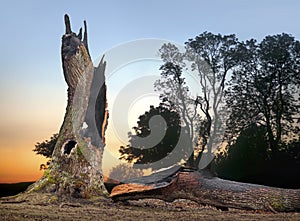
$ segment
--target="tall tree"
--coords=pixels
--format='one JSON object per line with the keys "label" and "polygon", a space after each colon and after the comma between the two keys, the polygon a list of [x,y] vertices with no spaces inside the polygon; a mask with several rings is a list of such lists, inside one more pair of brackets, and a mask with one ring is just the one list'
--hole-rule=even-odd
{"label": "tall tree", "polygon": [[[68,102],[65,117],[54,150],[50,167],[41,179],[28,189],[26,193],[2,201],[13,203],[30,200],[46,203],[56,201],[60,196],[65,197],[89,198],[102,200],[106,193],[103,183],[103,177],[101,169],[102,155],[105,142],[104,135],[107,120],[106,101],[106,88],[104,79],[105,63],[102,59],[97,69],[93,67],[87,45],[87,35],[85,30],[83,41],[81,30],[78,35],[71,31],[69,18],[66,14],[65,18],[66,32],[62,39],[62,57],[64,74],[68,87]],[[171,201],[180,198],[186,198],[203,204],[207,204],[224,209],[228,207],[258,210],[294,211],[300,209],[299,190],[274,188],[263,186],[228,181],[209,176],[204,173],[186,168],[175,168],[177,169],[167,176],[165,172],[153,174],[158,179],[152,180],[153,176],[141,178],[140,182],[129,183],[115,187],[112,191],[111,197],[115,200],[121,200],[145,198],[157,198]]]}
{"label": "tall tree", "polygon": [[300,120],[299,113],[299,91],[300,53],[300,43],[291,36],[287,34],[278,34],[280,35],[269,36],[265,37],[260,44],[254,40],[250,40],[242,43],[242,47],[244,59],[239,68],[233,74],[227,94],[227,107],[230,108],[231,114],[228,123],[229,139],[234,140],[240,132],[246,127],[254,123],[262,125],[266,127],[266,134],[268,138],[268,147],[273,155],[277,153],[280,147],[280,143],[286,139],[290,139],[294,136],[299,136],[299,125]]}
{"label": "tall tree", "polygon": [[212,152],[213,147],[220,145],[223,136],[222,132],[224,128],[224,124],[223,123],[225,115],[223,107],[224,101],[224,94],[225,84],[229,74],[236,68],[239,63],[240,57],[238,56],[239,52],[239,43],[235,35],[227,35],[215,34],[208,32],[204,32],[193,39],[189,39],[186,43],[187,49],[186,56],[189,61],[192,62],[192,69],[198,72],[201,94],[196,99],[196,101],[199,106],[201,111],[204,116],[204,120],[199,130],[200,151],[196,160],[196,165],[198,165],[202,156],[203,151],[206,147],[209,156]]}
{"label": "tall tree", "polygon": [[[198,168],[200,160],[205,149],[208,151],[206,162],[211,162],[213,155],[211,154],[214,146],[218,146],[222,141],[224,126],[223,122],[224,112],[222,113],[224,101],[224,90],[227,77],[236,67],[239,63],[240,59],[239,52],[239,43],[235,35],[229,35],[213,34],[208,32],[204,32],[193,39],[189,39],[186,43],[186,51],[181,53],[175,45],[169,43],[162,46],[160,50],[161,57],[165,64],[161,67],[162,73],[162,79],[156,83],[156,89],[160,92],[163,99],[173,103],[181,115],[183,123],[187,128],[194,151],[191,152],[191,156],[188,161],[189,166]],[[183,68],[188,69],[196,74],[199,85],[198,91],[192,96],[190,92],[190,88],[186,85],[185,79],[182,74]],[[201,168],[206,166],[204,162]]]}
{"label": "tall tree", "polygon": [[105,64],[102,59],[98,67],[94,68],[88,50],[86,23],[84,21],[85,30],[83,35],[81,28],[78,35],[72,32],[68,15],[65,15],[65,23],[66,31],[62,38],[62,45],[61,49],[63,73],[68,87],[68,101],[64,121],[61,127],[53,153],[51,162],[48,169],[44,173],[43,177],[28,189],[26,193],[42,192],[51,193],[62,199],[69,197],[81,198],[102,197],[108,195],[104,186],[102,168],[102,155],[105,141],[104,136],[107,115],[106,106],[106,88],[104,76]]}
{"label": "tall tree", "polygon": [[[252,55],[248,53],[243,44],[238,43],[234,35],[228,36],[214,35],[205,33],[198,38],[199,42],[190,40],[192,47],[188,46],[189,53],[181,54],[176,46],[169,44],[164,45],[161,49],[163,59],[165,63],[162,67],[162,78],[156,86],[161,93],[162,99],[175,107],[178,106],[180,111],[184,111],[184,106],[182,106],[182,100],[191,105],[191,110],[197,111],[198,104],[205,118],[200,123],[200,138],[204,143],[201,144],[200,155],[205,148],[212,147],[212,143],[211,139],[218,139],[220,134],[220,124],[222,123],[220,109],[221,111],[226,81],[226,77],[231,73],[241,69],[242,67]],[[299,190],[273,188],[254,184],[241,183],[225,180],[212,176],[204,170],[197,171],[184,167],[169,174],[165,171],[153,174],[148,177],[144,177],[139,180],[135,180],[131,183],[116,186],[112,191],[111,195],[114,200],[120,200],[150,198],[157,198],[171,201],[178,198],[187,198],[203,204],[207,204],[216,206],[222,209],[229,207],[253,209],[279,211],[285,211],[300,207],[298,194]],[[202,93],[192,101],[189,90],[184,83],[184,79],[181,71],[188,66],[186,61],[192,61],[192,68],[198,71],[201,85],[199,89]],[[252,123],[253,127],[246,131],[244,135],[251,133],[251,129],[260,128],[255,138],[264,141],[266,136],[263,133],[267,128],[263,126],[258,126]],[[181,118],[182,126],[191,129],[186,112],[185,112],[187,119],[181,112]],[[256,153],[261,151],[262,145],[257,145],[251,158],[255,157]],[[243,143],[246,139],[239,139]],[[179,92],[184,92],[182,97]],[[191,140],[190,133],[188,138]]]}

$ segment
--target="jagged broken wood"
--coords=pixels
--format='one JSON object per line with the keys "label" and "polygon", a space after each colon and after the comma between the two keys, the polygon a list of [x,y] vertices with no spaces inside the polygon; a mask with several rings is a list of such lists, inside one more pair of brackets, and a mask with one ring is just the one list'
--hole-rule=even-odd
{"label": "jagged broken wood", "polygon": [[[69,196],[75,198],[89,198],[94,197],[107,196],[107,192],[104,185],[102,170],[102,155],[105,141],[104,136],[107,121],[108,113],[106,109],[106,89],[104,73],[106,64],[102,59],[97,68],[94,68],[88,49],[87,34],[87,26],[84,20],[84,35],[82,41],[82,29],[80,29],[79,34],[72,33],[69,17],[65,14],[65,33],[62,37],[62,43],[61,52],[63,72],[68,88],[68,101],[64,121],[60,130],[49,168],[45,172],[42,178],[28,189],[26,193],[39,192],[52,193],[57,196]],[[83,127],[87,124],[87,128]]]}
{"label": "jagged broken wood", "polygon": [[[223,210],[230,208],[244,209],[248,210],[277,211],[281,212],[294,211],[300,211],[300,189],[284,189],[252,184],[230,181],[211,176],[207,171],[192,171],[188,169],[180,168],[169,175],[169,171],[150,175],[150,176],[133,180],[129,180],[125,183],[114,187],[111,193],[111,198],[115,201],[135,200],[149,198],[154,198],[172,202],[176,199],[188,199],[203,205],[208,205],[216,207]],[[152,183],[151,180],[158,180]],[[161,177],[160,181],[157,177]]]}
{"label": "jagged broken wood", "polygon": [[[65,23],[66,31],[62,38],[62,47],[61,51],[64,76],[68,86],[68,101],[64,119],[52,157],[51,163],[41,179],[30,187],[23,196],[18,198],[18,202],[31,200],[32,193],[48,193],[37,198],[38,203],[46,201],[51,202],[56,201],[61,196],[68,196],[74,198],[98,198],[108,197],[104,184],[101,167],[103,150],[105,142],[104,134],[107,124],[108,113],[106,109],[106,89],[104,73],[106,64],[102,59],[98,67],[94,69],[88,49],[86,21],[84,24],[83,41],[81,28],[78,35],[72,32],[69,17],[65,14]],[[300,190],[283,189],[224,180],[208,175],[204,171],[200,172],[177,167],[172,173],[161,172],[116,186],[112,191],[111,198],[116,201],[150,198],[156,198],[168,201],[172,201],[180,198],[189,199],[202,204],[214,206],[223,209],[230,208],[279,211],[300,211]],[[88,128],[83,128],[85,123]]]}

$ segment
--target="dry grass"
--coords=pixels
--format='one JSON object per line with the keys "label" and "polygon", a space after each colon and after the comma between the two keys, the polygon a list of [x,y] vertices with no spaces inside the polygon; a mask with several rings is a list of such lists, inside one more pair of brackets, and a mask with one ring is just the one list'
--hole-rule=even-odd
{"label": "dry grass", "polygon": [[0,203],[0,208],[1,220],[99,220],[103,221],[110,220],[195,220],[268,220],[300,220],[300,213],[272,213],[235,210],[231,209],[228,211],[221,211],[214,208],[200,206],[190,201],[184,200],[177,200],[172,203],[168,203],[158,200],[152,199],[154,200],[148,200],[130,201],[126,204],[108,202],[96,205],[84,204],[70,204],[66,203],[58,205],[52,204],[29,204],[28,202],[18,203]]}

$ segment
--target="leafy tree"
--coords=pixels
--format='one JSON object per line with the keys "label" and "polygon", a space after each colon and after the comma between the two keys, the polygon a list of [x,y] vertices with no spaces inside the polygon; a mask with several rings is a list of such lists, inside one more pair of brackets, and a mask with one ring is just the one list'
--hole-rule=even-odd
{"label": "leafy tree", "polygon": [[[37,153],[35,154],[41,155],[47,158],[51,158],[52,156],[53,151],[56,144],[58,138],[58,134],[53,134],[50,138],[50,140],[46,140],[41,143],[39,142],[36,143],[35,147],[36,148],[32,150],[35,152]],[[50,160],[48,160],[46,164],[41,164],[40,166],[40,170],[45,169],[47,169],[47,167],[50,163]]]}
{"label": "leafy tree", "polygon": [[[187,163],[190,166],[198,168],[198,166],[205,148],[211,157],[213,146],[221,145],[223,135],[222,133],[224,125],[222,125],[224,114],[220,114],[223,106],[223,98],[226,78],[230,72],[234,70],[240,61],[239,50],[239,43],[235,35],[216,35],[208,32],[204,32],[193,39],[189,39],[186,43],[186,50],[183,54],[175,45],[169,43],[162,46],[160,50],[161,58],[165,63],[161,68],[161,78],[155,85],[156,89],[161,93],[161,98],[173,105],[178,112],[181,113],[182,125],[187,128],[193,151]],[[198,76],[199,86],[197,95],[191,96],[190,89],[186,84],[185,79],[182,75],[183,68],[196,72]]]}
{"label": "leafy tree", "polygon": [[193,39],[189,39],[186,43],[186,59],[191,62],[192,70],[196,70],[198,72],[201,96],[197,96],[195,101],[199,106],[201,111],[204,116],[204,119],[198,130],[199,136],[200,147],[198,156],[196,160],[196,165],[198,165],[205,148],[207,148],[208,154],[212,153],[213,146],[221,145],[223,135],[222,132],[224,127],[223,122],[226,115],[223,108],[224,100],[223,101],[225,85],[227,77],[238,65],[241,58],[240,54],[240,49],[238,40],[234,34],[228,35],[215,34],[208,32],[204,32]]}
{"label": "leafy tree", "polygon": [[227,151],[222,153],[218,155],[217,162],[217,166],[216,170],[219,176],[227,179],[239,181],[250,182],[252,177],[261,174],[261,173],[266,165],[266,161],[268,158],[267,150],[265,148],[267,144],[266,129],[264,126],[259,126],[255,124],[250,125],[242,131],[234,144],[230,146],[227,146]]}
{"label": "leafy tree", "polygon": [[296,140],[291,141],[287,144],[284,144],[286,148],[281,148],[276,157],[270,156],[269,152],[271,151],[266,148],[268,145],[268,138],[266,134],[267,131],[265,126],[253,124],[243,130],[233,144],[227,147],[227,151],[219,154],[216,160],[216,171],[219,177],[231,180],[281,187],[288,188],[300,188],[300,177],[299,173],[300,167],[300,142]]}
{"label": "leafy tree", "polygon": [[[297,139],[299,116],[299,77],[299,53],[300,49],[299,42],[292,37],[285,34],[273,36],[267,36],[259,45],[254,39],[244,42],[239,42],[235,35],[220,35],[204,32],[193,39],[189,39],[186,43],[186,52],[181,52],[174,44],[164,44],[160,50],[161,57],[165,63],[161,67],[161,78],[155,84],[155,89],[160,92],[163,103],[173,110],[180,114],[180,126],[184,129],[188,146],[184,153],[191,156],[187,158],[183,158],[189,166],[198,167],[200,160],[206,148],[209,155],[213,148],[222,142],[225,118],[229,114],[223,109],[229,109],[230,117],[227,123],[227,142],[232,146],[241,132],[258,124],[259,132],[264,133],[259,129],[264,128],[267,144],[265,145],[266,153],[277,152],[280,146],[284,148],[284,140],[292,139],[291,135]],[[123,159],[144,163],[157,161],[158,157],[166,157],[171,150],[157,145],[156,148],[165,148],[166,152],[162,155],[156,154],[149,155],[149,150],[130,150],[122,146]],[[198,73],[199,89],[197,96],[192,95],[183,75],[184,69],[189,69]],[[149,135],[149,127],[146,131],[140,130],[138,136],[144,137]],[[230,86],[226,91],[227,102],[225,107],[224,98],[226,85]],[[230,75],[232,76],[231,82],[226,83]],[[130,134],[130,138],[135,137]],[[146,152],[148,157],[144,157]],[[138,160],[136,156],[141,156]]]}
{"label": "leafy tree", "polygon": [[[136,166],[143,165],[143,169],[150,168],[155,170],[173,165],[177,163],[178,164],[182,158],[178,159],[170,154],[177,144],[181,131],[181,126],[180,117],[178,113],[171,107],[166,104],[162,103],[158,107],[150,106],[150,110],[145,112],[144,114],[140,116],[136,127],[134,127],[135,134],[129,133],[129,143],[126,147],[122,145],[119,150],[121,154],[120,160],[121,158],[131,163],[132,162]],[[166,124],[165,131],[163,138],[150,148],[145,146],[144,142],[139,142],[139,138],[146,138],[150,136],[151,140],[151,133],[154,131],[164,127],[163,122],[161,121],[156,121],[150,129],[150,119],[155,116],[162,116]],[[159,161],[159,164],[152,164]],[[182,149],[183,154],[184,156],[184,149]]]}
{"label": "leafy tree", "polygon": [[139,169],[135,169],[131,166],[125,163],[121,163],[123,164],[120,164],[110,170],[109,178],[120,182],[124,181],[128,179],[135,178],[143,176],[143,171]]}
{"label": "leafy tree", "polygon": [[260,44],[252,39],[241,44],[244,60],[239,67],[239,69],[234,71],[227,94],[227,107],[230,109],[231,113],[228,123],[228,138],[232,143],[236,139],[237,135],[251,124],[256,123],[265,127],[268,144],[267,146],[274,156],[280,149],[280,144],[284,141],[290,140],[294,136],[299,137],[299,125],[300,120],[299,115],[299,85],[300,80],[299,76],[300,68],[300,42],[295,40],[293,36],[286,34],[265,37]]}

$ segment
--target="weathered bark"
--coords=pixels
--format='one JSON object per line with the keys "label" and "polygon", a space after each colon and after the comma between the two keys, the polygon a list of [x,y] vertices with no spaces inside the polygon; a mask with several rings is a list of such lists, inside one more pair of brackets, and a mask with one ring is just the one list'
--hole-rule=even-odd
{"label": "weathered bark", "polygon": [[[65,18],[66,32],[62,38],[62,64],[65,79],[68,85],[68,101],[65,116],[52,157],[51,163],[41,179],[30,187],[25,194],[31,198],[31,193],[52,193],[38,197],[38,201],[54,201],[61,197],[69,196],[73,198],[93,198],[108,196],[104,184],[101,166],[105,138],[104,134],[107,124],[108,113],[106,109],[106,89],[104,73],[106,64],[102,59],[98,67],[94,68],[89,54],[87,40],[86,24],[85,22],[84,39],[82,40],[82,29],[78,35],[72,32],[69,19],[66,14]],[[214,177],[204,171],[200,172],[177,167],[171,172],[163,172],[129,181],[113,188],[111,198],[116,201],[150,198],[156,198],[169,201],[181,198],[192,200],[200,204],[210,205],[222,209],[233,208],[259,210],[284,211],[300,211],[300,190],[283,189],[224,180]],[[21,201],[29,198],[20,196]]]}
{"label": "weathered bark", "polygon": [[[272,211],[300,211],[300,190],[296,189],[284,189],[264,186],[260,185],[236,182],[225,180],[215,177],[210,176],[210,174],[193,171],[181,168],[171,175],[164,177],[163,173],[152,175],[139,180],[128,180],[129,183],[118,185],[112,189],[111,196],[114,201],[119,201],[134,200],[148,198],[155,198],[167,201],[172,201],[176,199],[188,199],[196,202],[200,204],[214,206],[223,210],[230,208],[253,210]],[[150,180],[156,180],[159,175],[162,179],[152,184]]]}
{"label": "weathered bark", "polygon": [[[62,37],[62,46],[61,50],[63,71],[66,82],[68,86],[68,101],[64,121],[60,130],[57,143],[54,150],[49,168],[45,172],[42,178],[28,189],[27,193],[38,191],[55,193],[58,196],[69,196],[77,198],[86,198],[106,196],[108,195],[104,185],[102,170],[102,156],[104,145],[104,134],[107,120],[106,99],[106,86],[104,81],[105,63],[102,59],[97,68],[94,68],[88,51],[86,23],[85,22],[84,38],[82,41],[82,30],[81,28],[78,35],[72,32],[68,15],[65,15],[65,20],[66,32]],[[87,129],[83,127],[87,125]]]}

